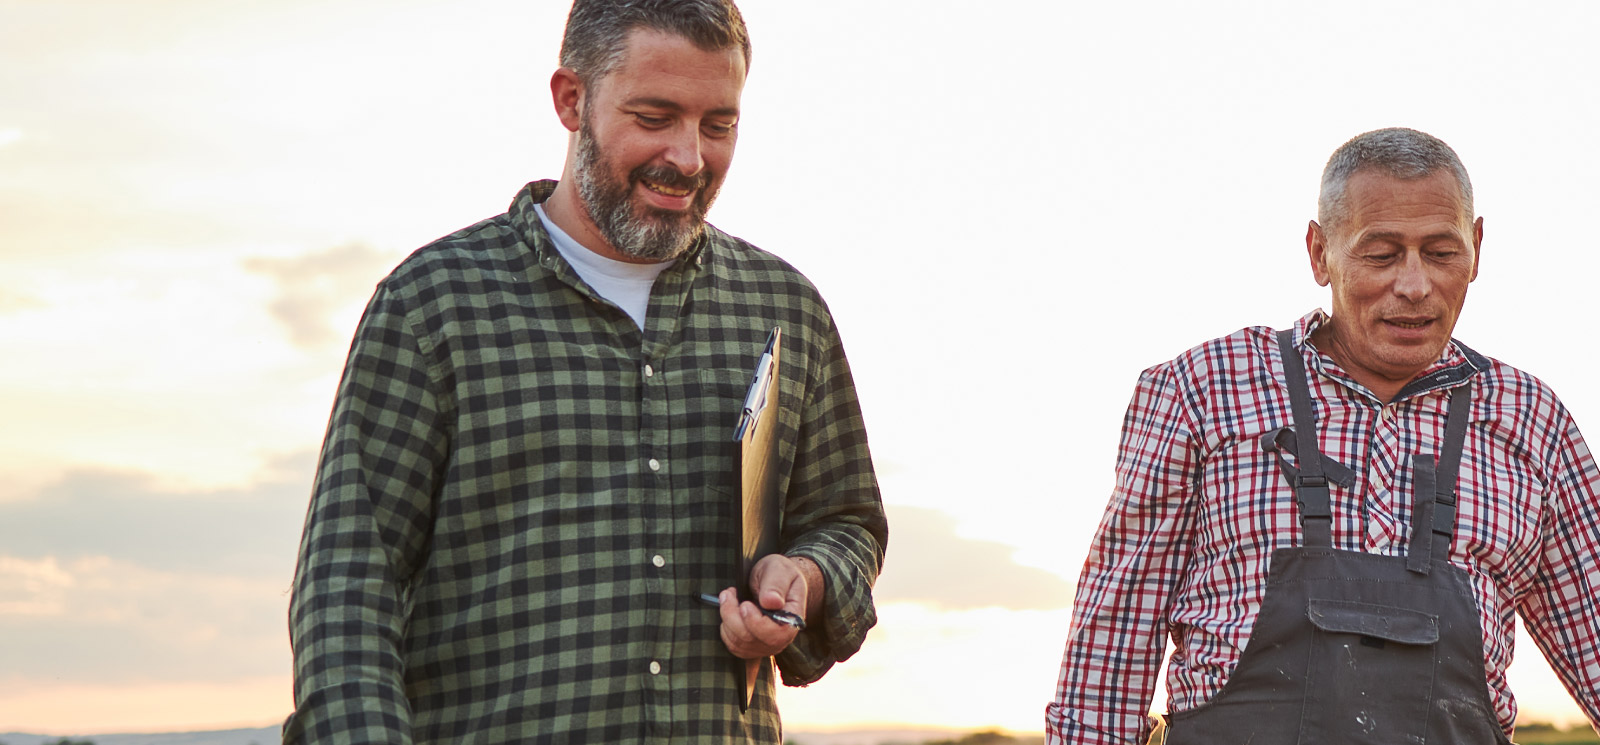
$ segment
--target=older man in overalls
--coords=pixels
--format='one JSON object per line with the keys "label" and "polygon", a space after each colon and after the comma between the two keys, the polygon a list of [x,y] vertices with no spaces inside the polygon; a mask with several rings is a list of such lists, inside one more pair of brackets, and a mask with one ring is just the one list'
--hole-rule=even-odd
{"label": "older man in overalls", "polygon": [[1150,736],[1149,706],[1167,637],[1174,643],[1168,674],[1168,745],[1507,743],[1517,715],[1507,680],[1517,614],[1592,723],[1600,720],[1600,475],[1574,421],[1553,392],[1536,378],[1474,351],[1450,336],[1479,265],[1484,223],[1474,217],[1470,180],[1453,149],[1413,129],[1388,129],[1359,135],[1336,151],[1324,172],[1318,213],[1305,238],[1315,279],[1332,290],[1332,314],[1315,311],[1281,332],[1255,326],[1204,344],[1143,374],[1124,422],[1114,492],[1083,570],[1055,700],[1046,709],[1050,742],[1133,743]]}

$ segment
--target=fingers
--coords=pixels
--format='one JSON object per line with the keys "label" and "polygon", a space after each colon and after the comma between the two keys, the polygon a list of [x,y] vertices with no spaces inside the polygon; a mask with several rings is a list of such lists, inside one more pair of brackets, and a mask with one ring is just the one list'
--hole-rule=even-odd
{"label": "fingers", "polygon": [[761,607],[773,610],[782,609],[802,618],[806,617],[807,602],[809,589],[805,576],[797,562],[789,557],[779,554],[773,554],[762,558],[751,570],[750,584]]}
{"label": "fingers", "polygon": [[761,608],[786,611],[802,619],[806,617],[809,585],[800,565],[794,560],[780,553],[762,557],[751,570],[749,581],[755,602],[740,602],[733,588],[725,589],[719,596],[719,611],[722,621],[720,633],[726,646],[738,657],[750,659],[774,655],[789,645],[798,633],[796,628],[770,619],[762,613]]}
{"label": "fingers", "polygon": [[748,659],[762,658],[777,654],[790,644],[798,633],[797,629],[768,619],[754,603],[740,602],[731,587],[719,594],[721,623],[720,634],[726,646],[737,657]]}

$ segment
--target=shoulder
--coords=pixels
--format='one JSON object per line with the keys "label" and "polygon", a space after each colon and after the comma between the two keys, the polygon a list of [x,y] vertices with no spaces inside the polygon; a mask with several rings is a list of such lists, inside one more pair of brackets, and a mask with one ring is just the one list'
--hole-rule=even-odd
{"label": "shoulder", "polygon": [[512,227],[507,215],[499,215],[442,237],[416,250],[400,263],[382,283],[393,292],[421,292],[499,276],[506,277],[525,267],[527,252],[523,239]]}
{"label": "shoulder", "polygon": [[1498,359],[1482,353],[1457,340],[1451,340],[1476,370],[1475,384],[1486,389],[1536,395],[1542,397],[1556,398],[1555,391],[1535,375]]}
{"label": "shoulder", "polygon": [[1243,378],[1256,379],[1263,375],[1272,375],[1278,357],[1276,331],[1264,326],[1251,326],[1210,340],[1195,346],[1167,361],[1149,368],[1142,373],[1141,381],[1161,378],[1181,382],[1190,388],[1212,388],[1218,383]]}
{"label": "shoulder", "polygon": [[706,228],[708,243],[705,249],[713,266],[713,272],[739,288],[755,285],[766,285],[769,289],[806,295],[821,300],[820,292],[806,276],[786,260],[743,239],[732,235],[708,224]]}
{"label": "shoulder", "polygon": [[1190,436],[1203,438],[1221,413],[1260,410],[1260,403],[1272,397],[1271,390],[1277,385],[1276,372],[1280,369],[1275,332],[1270,328],[1257,326],[1244,328],[1225,336],[1215,338],[1195,346],[1167,361],[1146,369],[1141,373],[1130,406],[1130,415],[1139,412],[1159,412],[1174,427]]}
{"label": "shoulder", "polygon": [[479,222],[438,239],[418,249],[403,260],[378,284],[378,294],[392,307],[403,308],[406,314],[426,327],[459,315],[463,309],[488,308],[522,292],[539,268],[538,261],[527,245],[526,238],[513,224],[509,216],[504,214]]}
{"label": "shoulder", "polygon": [[1474,419],[1511,423],[1511,430],[1553,437],[1573,426],[1572,417],[1554,390],[1537,376],[1495,358],[1484,355],[1457,341],[1454,342],[1477,370],[1473,378]]}
{"label": "shoulder", "polygon": [[817,286],[806,276],[786,260],[747,241],[707,225],[708,242],[702,256],[720,300],[733,308],[761,309],[762,315],[772,312],[792,323],[798,323],[810,330],[831,335],[833,331],[833,319],[827,304]]}

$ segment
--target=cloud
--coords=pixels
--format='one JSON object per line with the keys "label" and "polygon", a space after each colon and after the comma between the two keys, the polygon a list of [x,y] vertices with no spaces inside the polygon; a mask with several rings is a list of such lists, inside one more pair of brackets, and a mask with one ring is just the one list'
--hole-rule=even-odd
{"label": "cloud", "polygon": [[10,616],[48,617],[62,613],[64,607],[61,601],[61,594],[74,585],[74,576],[61,568],[54,557],[32,561],[9,556],[0,556],[0,617]]}
{"label": "cloud", "polygon": [[154,476],[138,471],[78,470],[20,500],[0,502],[0,659],[6,660],[5,671],[23,691],[43,684],[112,685],[223,683],[245,676],[283,675],[290,667],[286,625],[287,604],[299,533],[309,496],[313,452],[280,457],[261,482],[248,487],[181,493],[164,488]]}
{"label": "cloud", "polygon": [[303,348],[315,350],[349,341],[340,330],[347,325],[334,323],[338,311],[366,300],[375,285],[395,262],[394,256],[361,243],[350,243],[320,252],[288,258],[252,258],[244,260],[244,267],[249,271],[270,277],[278,286],[278,296],[269,304],[269,312],[287,328],[292,343]]}
{"label": "cloud", "polygon": [[0,659],[6,660],[4,675],[44,681],[87,683],[105,683],[141,680],[224,680],[243,675],[280,674],[288,669],[287,614],[287,579],[248,578],[207,571],[163,571],[104,556],[30,559],[0,555]]}
{"label": "cloud", "polygon": [[[291,668],[286,617],[297,544],[308,500],[315,453],[306,451],[278,458],[259,482],[247,487],[187,492],[172,491],[150,473],[122,470],[78,470],[19,499],[0,502],[0,661],[0,689],[35,690],[50,686],[225,686],[244,678],[284,677]],[[0,711],[0,727],[10,723],[10,712]]]}
{"label": "cloud", "polygon": [[938,510],[892,504],[888,509],[891,538],[885,568],[873,594],[878,602],[917,602],[948,610],[998,607],[1016,610],[1047,610],[1070,606],[1073,592],[1072,584],[1045,570],[1018,564],[1013,559],[1016,550],[1006,544],[962,538],[956,532],[956,519]]}
{"label": "cloud", "polygon": [[[206,571],[253,578],[275,577],[287,588],[310,492],[315,453],[306,451],[281,458],[263,481],[247,487],[178,493],[165,489],[153,475],[137,471],[79,469],[34,492],[31,497],[0,502],[0,549],[14,561],[26,561],[31,573],[43,578],[47,559],[70,563],[94,556],[163,571]],[[10,570],[17,576],[23,565],[13,565]]]}

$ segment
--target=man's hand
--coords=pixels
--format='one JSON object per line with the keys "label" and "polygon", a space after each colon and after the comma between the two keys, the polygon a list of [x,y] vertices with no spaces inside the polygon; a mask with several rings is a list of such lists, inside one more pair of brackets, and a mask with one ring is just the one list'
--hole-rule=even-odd
{"label": "man's hand", "polygon": [[773,554],[760,559],[752,569],[749,582],[756,596],[756,603],[738,601],[735,588],[727,588],[720,593],[721,636],[725,644],[735,656],[746,659],[760,659],[774,655],[789,645],[798,633],[796,628],[775,621],[765,616],[758,607],[774,610],[782,609],[807,620],[820,611],[823,578],[817,565],[809,559]]}

